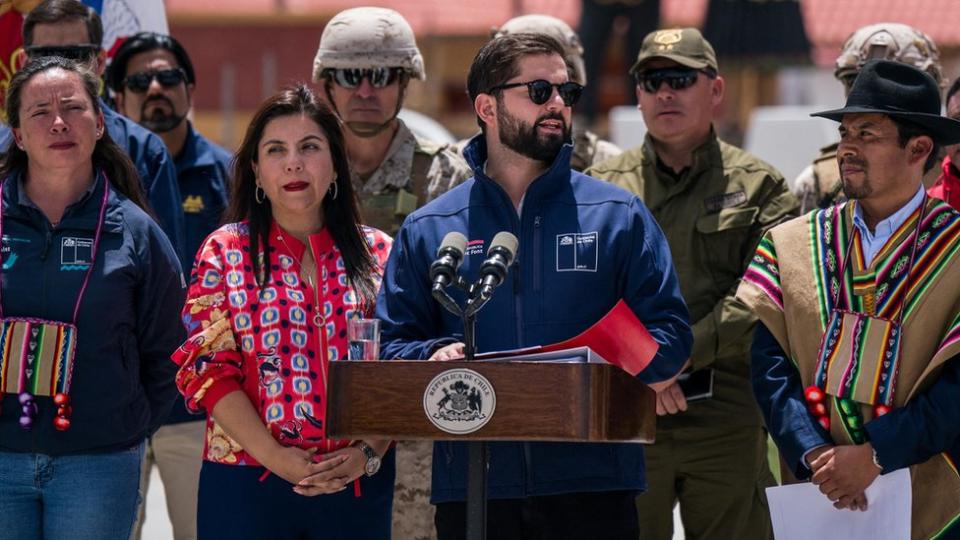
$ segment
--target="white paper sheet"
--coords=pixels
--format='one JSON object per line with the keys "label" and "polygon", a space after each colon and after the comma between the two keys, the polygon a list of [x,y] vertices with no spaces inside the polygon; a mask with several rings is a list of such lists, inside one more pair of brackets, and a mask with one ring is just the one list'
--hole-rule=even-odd
{"label": "white paper sheet", "polygon": [[835,509],[826,496],[812,483],[795,484],[766,489],[773,527],[775,540],[800,540],[842,538],[846,540],[910,540],[912,495],[909,469],[903,469],[878,477],[866,491],[869,509],[865,512]]}

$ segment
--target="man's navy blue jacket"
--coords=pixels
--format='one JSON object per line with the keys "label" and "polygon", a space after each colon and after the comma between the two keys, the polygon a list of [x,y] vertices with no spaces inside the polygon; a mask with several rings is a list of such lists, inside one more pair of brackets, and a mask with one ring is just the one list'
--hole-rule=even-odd
{"label": "man's navy blue jacket", "polygon": [[186,253],[184,217],[181,206],[182,201],[178,185],[177,172],[172,159],[163,141],[155,134],[116,112],[105,102],[101,99],[100,106],[103,112],[106,129],[112,140],[125,150],[138,171],[143,191],[162,229],[169,239],[179,256]]}
{"label": "man's navy blue jacket", "polygon": [[[16,395],[3,395],[0,416],[0,450],[58,455],[120,450],[138,443],[162,425],[177,394],[174,379],[177,367],[169,357],[186,337],[179,315],[186,296],[180,265],[170,243],[153,219],[115,189],[111,189],[95,266],[81,304],[77,323],[78,337],[70,397],[73,408],[70,430],[58,433],[52,423],[57,409],[50,397],[36,397],[39,412],[31,431],[23,431],[18,424],[20,409]],[[78,292],[88,267],[103,194],[103,175],[78,202],[68,206],[58,226],[54,228],[42,213],[24,194],[17,173],[3,182],[2,297],[3,314],[9,317],[31,317],[70,323]]]}
{"label": "man's navy blue jacket", "polygon": [[220,226],[223,213],[226,207],[229,194],[229,183],[232,155],[226,150],[218,146],[196,132],[192,125],[188,125],[188,133],[182,150],[175,160],[186,230],[186,242],[182,260],[185,274],[189,275],[197,252],[206,237]]}
{"label": "man's navy blue jacket", "polygon": [[[687,309],[681,297],[669,249],[661,231],[639,198],[621,189],[569,169],[572,146],[566,144],[548,170],[528,187],[519,216],[505,191],[482,172],[487,152],[482,134],[469,143],[465,154],[476,176],[408,216],[397,236],[387,266],[375,313],[382,322],[382,354],[383,358],[427,359],[437,347],[462,340],[462,322],[441,308],[430,295],[429,267],[444,236],[453,230],[465,234],[470,242],[460,273],[470,280],[476,279],[490,241],[499,231],[511,231],[519,240],[518,256],[506,279],[477,318],[477,351],[483,352],[554,343],[578,334],[606,314],[621,298],[627,302],[659,344],[659,352],[640,378],[649,383],[672,377],[688,358],[692,341]],[[643,449],[639,444],[512,442],[490,444],[489,491],[490,498],[515,498],[578,492],[645,489]],[[466,445],[458,442],[436,442],[434,448],[432,503],[465,500],[466,470]]]}

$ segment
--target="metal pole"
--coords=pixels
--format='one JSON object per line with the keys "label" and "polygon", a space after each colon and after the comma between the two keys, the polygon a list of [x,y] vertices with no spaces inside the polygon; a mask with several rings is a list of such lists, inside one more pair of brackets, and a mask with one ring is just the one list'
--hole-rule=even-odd
{"label": "metal pole", "polygon": [[[486,441],[472,441],[467,443],[468,449],[467,507],[466,516],[466,540],[486,540],[487,508],[487,466],[488,458]],[[465,357],[466,361],[473,361],[475,357],[475,329],[476,317],[475,312],[471,315],[464,315],[463,320],[464,325]]]}

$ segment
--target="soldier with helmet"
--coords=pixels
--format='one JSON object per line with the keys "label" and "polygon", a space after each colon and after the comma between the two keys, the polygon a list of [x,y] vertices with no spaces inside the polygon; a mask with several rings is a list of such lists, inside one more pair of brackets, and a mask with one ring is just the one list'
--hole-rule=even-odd
{"label": "soldier with helmet", "polygon": [[353,184],[358,194],[364,223],[394,235],[407,214],[444,191],[455,178],[457,183],[471,176],[469,168],[460,156],[446,146],[418,138],[397,116],[403,104],[408,83],[412,79],[425,80],[424,62],[409,23],[396,11],[372,6],[344,10],[333,17],[323,31],[313,66],[313,81],[322,84],[328,103],[346,128],[344,134],[351,167]]}
{"label": "soldier with helmet", "polygon": [[[410,79],[425,80],[424,62],[409,23],[396,11],[372,6],[343,10],[332,18],[323,31],[313,68],[313,80],[322,84],[328,102],[345,127],[344,136],[351,167],[352,182],[359,199],[364,223],[395,235],[408,213],[473,175],[471,169],[453,148],[417,137],[398,116]],[[433,507],[429,503],[432,442],[404,441],[397,445],[393,527],[393,537],[409,539],[433,535]]]}
{"label": "soldier with helmet", "polygon": [[[943,78],[937,46],[929,36],[920,30],[901,23],[877,23],[860,28],[847,39],[836,62],[835,77],[842,83],[847,95],[863,64],[870,60],[881,59],[896,61],[913,66],[931,75],[939,86],[943,87]],[[837,157],[838,142],[821,148],[819,156],[792,182],[792,190],[801,201],[801,214],[817,208],[823,208],[844,200]],[[937,176],[925,179],[925,184],[930,185]]]}
{"label": "soldier with helmet", "polygon": [[[566,61],[570,69],[571,80],[585,86],[587,82],[584,61],[584,50],[579,38],[572,28],[560,19],[548,15],[533,14],[514,17],[493,32],[494,38],[509,34],[528,33],[547,35],[557,40],[564,48]],[[611,142],[601,139],[594,133],[580,126],[575,121],[572,132],[572,138],[574,145],[573,154],[571,158],[571,168],[577,171],[582,171],[592,165],[621,154],[622,150]]]}

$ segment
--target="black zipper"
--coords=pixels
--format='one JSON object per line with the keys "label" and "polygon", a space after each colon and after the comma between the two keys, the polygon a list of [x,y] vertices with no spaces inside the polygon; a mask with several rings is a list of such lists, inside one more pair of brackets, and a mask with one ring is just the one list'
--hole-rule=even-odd
{"label": "black zipper", "polygon": [[542,270],[541,259],[542,243],[541,239],[542,227],[541,229],[542,219],[538,214],[534,219],[533,242],[533,288],[534,292],[539,293],[541,289],[541,278]]}

